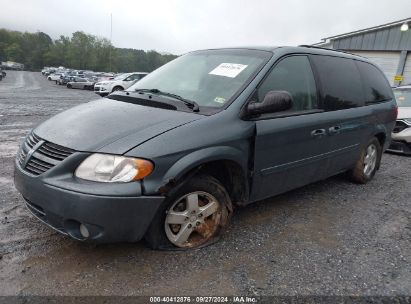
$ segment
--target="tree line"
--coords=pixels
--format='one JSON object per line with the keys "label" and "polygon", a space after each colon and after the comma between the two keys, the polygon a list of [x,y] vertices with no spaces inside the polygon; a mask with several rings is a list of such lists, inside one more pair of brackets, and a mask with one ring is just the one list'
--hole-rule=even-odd
{"label": "tree line", "polygon": [[161,54],[153,50],[147,51],[135,49],[115,48],[108,39],[99,37],[85,33],[81,31],[74,32],[71,37],[62,35],[58,39],[54,40],[44,32],[38,32],[32,33],[26,32],[12,31],[5,29],[0,29],[0,61],[13,61],[25,64],[25,70],[37,71],[46,66],[62,66],[75,69],[114,72],[124,72],[141,71],[150,72],[160,66],[177,57],[177,56],[169,54]]}

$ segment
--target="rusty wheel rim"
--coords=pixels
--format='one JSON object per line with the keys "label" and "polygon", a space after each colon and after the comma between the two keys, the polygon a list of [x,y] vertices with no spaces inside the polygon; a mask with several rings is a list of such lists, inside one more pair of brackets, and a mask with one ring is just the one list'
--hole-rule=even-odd
{"label": "rusty wheel rim", "polygon": [[215,197],[208,193],[200,191],[196,191],[185,195],[174,202],[167,212],[165,220],[165,230],[168,240],[175,246],[183,248],[192,248],[197,247],[205,243],[214,237],[217,232],[220,225],[221,217],[221,205]]}

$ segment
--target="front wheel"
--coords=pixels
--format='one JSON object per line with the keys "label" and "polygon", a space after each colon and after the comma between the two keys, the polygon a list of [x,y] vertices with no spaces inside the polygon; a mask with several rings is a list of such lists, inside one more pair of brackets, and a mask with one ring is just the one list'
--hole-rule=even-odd
{"label": "front wheel", "polygon": [[227,192],[218,180],[210,176],[197,176],[190,179],[176,190],[172,190],[153,220],[145,236],[150,246],[154,249],[164,249],[181,248],[188,249],[197,248],[212,243],[219,235],[224,227],[228,224],[232,211],[232,204]]}
{"label": "front wheel", "polygon": [[372,138],[368,143],[363,149],[360,154],[360,156],[355,165],[355,167],[348,172],[349,177],[352,181],[357,183],[364,184],[370,181],[374,176],[379,167],[381,159],[382,153],[382,149],[380,143],[377,138]]}
{"label": "front wheel", "polygon": [[118,91],[122,91],[125,89],[121,88],[123,87],[117,86],[113,88],[112,92]]}

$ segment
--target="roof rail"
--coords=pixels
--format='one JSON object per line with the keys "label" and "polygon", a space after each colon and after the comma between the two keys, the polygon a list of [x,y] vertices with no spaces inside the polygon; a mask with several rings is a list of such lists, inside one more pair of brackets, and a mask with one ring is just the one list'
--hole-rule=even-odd
{"label": "roof rail", "polygon": [[304,47],[309,48],[320,49],[325,50],[338,52],[347,54],[356,56],[366,58],[364,57],[359,55],[344,51],[336,49],[333,49],[316,46],[310,45],[299,45],[299,47]]}

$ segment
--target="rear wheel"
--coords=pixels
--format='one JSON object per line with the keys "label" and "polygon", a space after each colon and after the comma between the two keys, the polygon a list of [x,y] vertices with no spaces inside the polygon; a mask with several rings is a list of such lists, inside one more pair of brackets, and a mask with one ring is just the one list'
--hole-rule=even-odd
{"label": "rear wheel", "polygon": [[70,88],[71,90],[72,86],[71,84],[67,84],[67,88]]}
{"label": "rear wheel", "polygon": [[362,151],[361,151],[359,159],[358,159],[354,168],[348,172],[349,178],[353,181],[357,183],[364,184],[370,181],[374,176],[379,167],[381,159],[382,153],[382,149],[380,144],[377,138],[372,138],[368,143]]}
{"label": "rear wheel", "polygon": [[163,249],[182,248],[186,249],[197,248],[212,243],[219,235],[228,222],[232,211],[232,206],[231,201],[226,191],[219,181],[210,176],[198,176],[190,179],[176,190],[172,190],[155,217],[148,230],[145,237],[149,244],[154,249]]}

